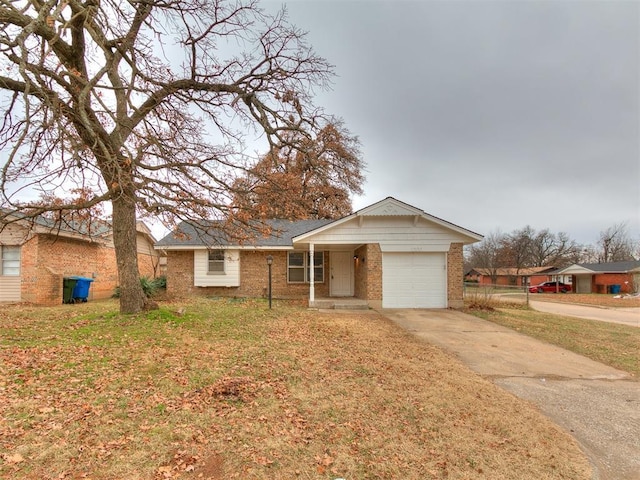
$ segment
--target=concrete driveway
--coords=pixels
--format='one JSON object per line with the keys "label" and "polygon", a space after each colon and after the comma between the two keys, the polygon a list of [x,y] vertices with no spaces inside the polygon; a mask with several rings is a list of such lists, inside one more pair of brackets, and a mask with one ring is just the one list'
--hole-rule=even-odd
{"label": "concrete driveway", "polygon": [[538,301],[531,299],[530,306],[537,311],[581,318],[596,320],[613,323],[618,323],[636,327],[640,327],[640,308],[614,308],[597,307],[573,304]]}
{"label": "concrete driveway", "polygon": [[539,341],[510,329],[452,310],[385,310],[380,313],[415,335],[452,353],[474,370],[512,393],[537,405],[543,413],[575,437],[594,466],[594,480],[640,480],[640,383],[628,374],[560,348]]}

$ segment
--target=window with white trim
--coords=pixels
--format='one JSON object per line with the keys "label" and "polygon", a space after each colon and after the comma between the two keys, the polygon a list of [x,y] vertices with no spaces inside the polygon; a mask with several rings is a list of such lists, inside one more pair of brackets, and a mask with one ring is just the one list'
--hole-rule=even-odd
{"label": "window with white trim", "polygon": [[313,271],[314,278],[314,283],[324,283],[324,252],[314,252],[313,268],[311,268],[310,256],[310,252],[294,251],[288,253],[288,283],[309,283]]}
{"label": "window with white trim", "polygon": [[208,274],[225,274],[225,255],[224,250],[208,250]]}
{"label": "window with white trim", "polygon": [[1,245],[0,248],[0,275],[7,276],[20,276],[20,246]]}

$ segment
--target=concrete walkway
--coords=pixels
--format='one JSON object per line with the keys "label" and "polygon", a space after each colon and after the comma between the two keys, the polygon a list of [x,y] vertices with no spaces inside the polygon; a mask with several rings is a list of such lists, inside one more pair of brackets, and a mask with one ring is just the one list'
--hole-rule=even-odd
{"label": "concrete walkway", "polygon": [[427,341],[453,353],[476,372],[490,379],[503,388],[537,405],[542,412],[576,438],[595,468],[593,480],[640,480],[640,383],[625,373],[568,351],[534,339],[510,329],[453,310],[394,310],[384,309],[381,313],[402,327]]}

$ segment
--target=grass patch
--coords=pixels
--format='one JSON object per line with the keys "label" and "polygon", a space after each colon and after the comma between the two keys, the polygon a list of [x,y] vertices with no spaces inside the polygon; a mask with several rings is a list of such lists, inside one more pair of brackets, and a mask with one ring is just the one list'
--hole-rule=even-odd
{"label": "grass patch", "polygon": [[126,479],[207,478],[286,479],[386,479],[395,478],[590,479],[590,467],[573,440],[530,406],[474,374],[440,350],[417,340],[375,313],[323,314],[280,302],[270,311],[264,301],[199,300],[178,304],[164,304],[160,311],[121,317],[114,302],[99,302],[51,308],[5,307],[0,315],[0,478],[48,479],[59,478]]}
{"label": "grass patch", "polygon": [[580,354],[597,361],[633,374],[636,378],[640,378],[640,329],[631,326],[563,316],[535,311],[524,306],[502,302],[493,302],[490,308],[477,309],[473,304],[468,304],[468,312],[479,317],[516,330],[522,333]]}

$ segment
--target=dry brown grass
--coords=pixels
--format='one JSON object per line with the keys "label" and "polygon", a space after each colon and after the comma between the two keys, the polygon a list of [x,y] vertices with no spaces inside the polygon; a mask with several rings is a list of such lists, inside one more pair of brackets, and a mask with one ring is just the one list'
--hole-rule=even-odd
{"label": "dry brown grass", "polygon": [[[115,303],[63,306],[51,309],[5,308],[0,314],[1,341],[0,346],[0,474],[3,478],[50,479],[58,478],[125,479],[209,478],[292,479],[472,479],[590,479],[590,466],[572,439],[530,406],[473,373],[436,347],[420,342],[377,314],[325,314],[279,303],[271,312],[261,302],[200,301],[165,306],[161,311],[134,318],[117,315]],[[172,313],[184,307],[184,315]]]}
{"label": "dry brown grass", "polygon": [[530,300],[549,301],[563,303],[573,303],[577,304],[617,308],[621,308],[640,307],[640,297],[630,298],[631,297],[615,298],[617,295],[605,294],[578,294],[574,293],[560,294],[530,294]]}

